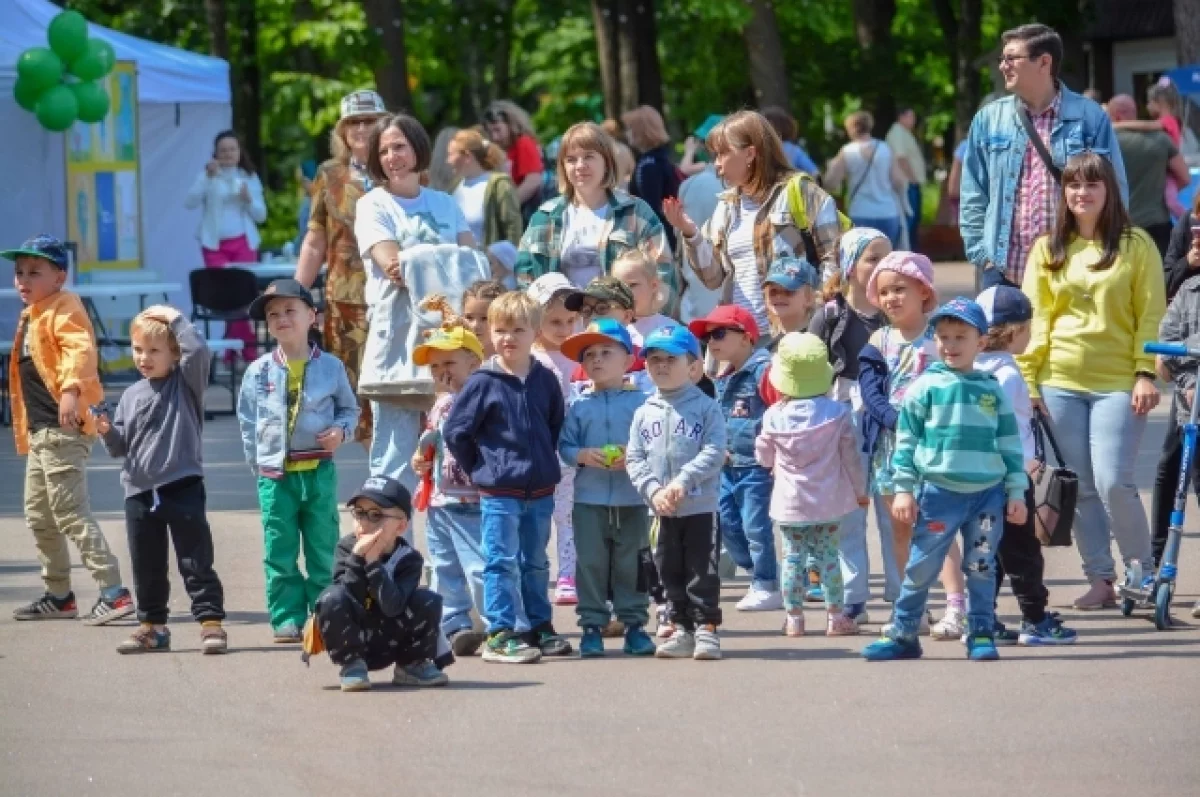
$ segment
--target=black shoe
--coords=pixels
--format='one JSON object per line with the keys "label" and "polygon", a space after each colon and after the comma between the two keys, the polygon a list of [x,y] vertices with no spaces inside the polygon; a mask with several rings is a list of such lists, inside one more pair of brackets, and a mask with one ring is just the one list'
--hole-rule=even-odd
{"label": "black shoe", "polygon": [[78,615],[76,600],[73,592],[69,592],[65,598],[59,599],[47,592],[40,598],[26,605],[19,607],[13,611],[14,620],[74,619]]}
{"label": "black shoe", "polygon": [[539,649],[544,656],[566,656],[572,653],[573,649],[569,642],[555,631],[551,623],[546,623],[522,635],[522,639],[532,647]]}

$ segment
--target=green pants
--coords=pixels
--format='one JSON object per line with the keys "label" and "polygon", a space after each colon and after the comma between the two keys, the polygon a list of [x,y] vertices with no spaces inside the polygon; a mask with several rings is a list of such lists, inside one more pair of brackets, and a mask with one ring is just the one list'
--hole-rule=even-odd
{"label": "green pants", "polygon": [[[302,628],[320,593],[331,584],[335,549],[340,534],[337,501],[336,469],[332,461],[322,461],[315,470],[286,473],[278,480],[259,476],[258,491],[264,529],[264,562],[266,586],[266,601],[272,627],[278,629],[289,621]],[[300,572],[298,559],[303,546],[306,575]]]}
{"label": "green pants", "polygon": [[576,574],[578,624],[581,628],[606,626],[612,617],[605,602],[611,597],[613,614],[626,625],[645,625],[648,620],[648,601],[647,587],[639,577],[640,567],[639,552],[649,547],[649,516],[646,506],[616,507],[576,503],[572,512],[577,557]]}

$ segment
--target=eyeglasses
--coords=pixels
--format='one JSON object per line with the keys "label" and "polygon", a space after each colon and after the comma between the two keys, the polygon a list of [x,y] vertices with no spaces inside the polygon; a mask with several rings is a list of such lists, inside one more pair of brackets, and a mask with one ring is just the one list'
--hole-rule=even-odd
{"label": "eyeglasses", "polygon": [[372,525],[377,525],[381,523],[384,518],[404,519],[403,515],[392,514],[384,512],[378,509],[371,509],[367,510],[356,507],[352,507],[349,512],[355,521],[365,521]]}
{"label": "eyeglasses", "polygon": [[613,303],[606,301],[598,301],[600,302],[586,303],[581,306],[580,313],[582,317],[586,319],[595,315],[606,316],[612,311]]}
{"label": "eyeglasses", "polygon": [[721,341],[725,339],[729,333],[734,332],[739,333],[743,332],[741,330],[729,327],[718,327],[720,328],[713,329],[706,333],[703,337],[705,341]]}
{"label": "eyeglasses", "polygon": [[1001,66],[1011,66],[1021,59],[1033,61],[1032,57],[1028,55],[1002,55],[998,60],[998,64]]}

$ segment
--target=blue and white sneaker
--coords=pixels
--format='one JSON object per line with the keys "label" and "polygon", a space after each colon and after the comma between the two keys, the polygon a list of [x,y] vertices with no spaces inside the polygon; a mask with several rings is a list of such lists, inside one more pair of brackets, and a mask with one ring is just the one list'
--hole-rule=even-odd
{"label": "blue and white sneaker", "polygon": [[371,687],[369,676],[369,671],[365,662],[361,659],[354,659],[341,667],[339,678],[341,691],[348,692],[368,691]]}
{"label": "blue and white sneaker", "polygon": [[896,639],[885,636],[865,647],[862,652],[862,656],[868,661],[888,661],[912,659],[919,659],[923,652],[918,639]]}
{"label": "blue and white sneaker", "polygon": [[1042,646],[1074,644],[1077,640],[1077,632],[1065,627],[1057,613],[1048,612],[1043,620],[1039,623],[1023,622],[1019,636],[1019,644],[1023,646]]}
{"label": "blue and white sneaker", "polygon": [[[1019,640],[1019,632],[1008,628],[1003,622],[996,620],[993,626],[993,641],[996,646],[1014,646],[1018,644]],[[964,631],[960,640],[964,645],[968,643],[969,632]]]}
{"label": "blue and white sneaker", "polygon": [[843,612],[844,616],[854,621],[857,625],[861,627],[869,622],[869,617],[865,603],[857,603],[855,604],[849,604],[844,607]]}
{"label": "blue and white sneaker", "polygon": [[990,634],[982,633],[978,633],[970,635],[967,642],[967,657],[972,661],[991,661],[998,660],[999,656],[994,639]]}
{"label": "blue and white sneaker", "polygon": [[396,664],[392,681],[394,685],[428,688],[445,686],[449,681],[448,676],[429,659],[416,663],[402,666]]}

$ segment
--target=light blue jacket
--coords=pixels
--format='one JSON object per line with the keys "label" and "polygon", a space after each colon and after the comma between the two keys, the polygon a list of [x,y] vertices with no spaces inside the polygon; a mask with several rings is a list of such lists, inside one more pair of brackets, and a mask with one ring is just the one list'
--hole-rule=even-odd
{"label": "light blue jacket", "polygon": [[297,455],[312,459],[330,459],[333,453],[322,450],[316,439],[318,433],[335,426],[342,429],[345,441],[351,439],[361,411],[341,361],[313,345],[304,376],[299,410],[290,439],[287,438],[288,420],[288,371],[286,358],[280,348],[261,356],[248,367],[241,384],[237,412],[246,459],[256,474],[275,479],[282,478],[287,457]]}
{"label": "light blue jacket", "polygon": [[[580,449],[587,448],[602,448],[607,445],[627,446],[634,416],[646,400],[646,394],[630,384],[626,387],[610,390],[585,392],[570,405],[559,439],[558,450],[561,457],[568,465],[576,465]],[[579,503],[607,506],[640,506],[644,503],[625,470],[613,470],[591,467],[578,467],[574,483],[574,499]]]}
{"label": "light blue jacket", "polygon": [[[1026,148],[1029,140],[1017,115],[1019,99],[1008,96],[987,105],[976,114],[971,125],[962,172],[960,199],[960,232],[964,242],[967,259],[981,269],[990,263],[1002,271],[1006,268],[1014,213],[1014,203]],[[1060,111],[1052,129],[1049,149],[1053,163],[1061,169],[1068,159],[1089,150],[1108,158],[1115,168],[1123,201],[1128,202],[1128,190],[1123,160],[1109,118],[1098,104],[1060,85],[1061,97]]]}

